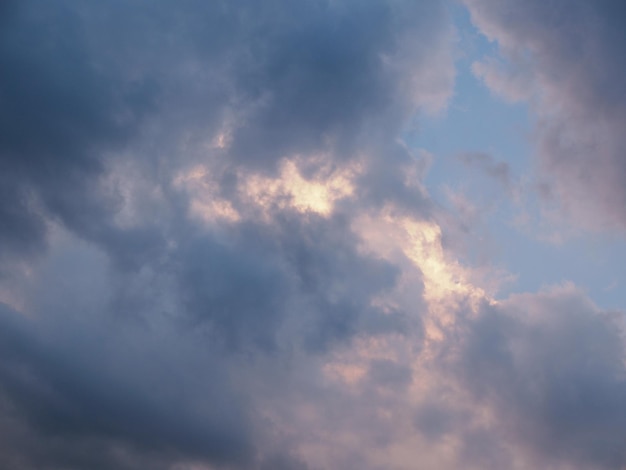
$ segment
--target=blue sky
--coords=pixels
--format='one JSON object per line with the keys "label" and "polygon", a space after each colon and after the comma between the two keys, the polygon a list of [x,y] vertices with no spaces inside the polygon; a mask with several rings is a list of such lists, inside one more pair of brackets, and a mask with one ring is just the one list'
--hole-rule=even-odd
{"label": "blue sky", "polygon": [[[514,280],[504,285],[499,295],[505,296],[513,292],[530,292],[538,290],[542,286],[570,281],[585,288],[596,301],[605,308],[618,308],[626,303],[622,288],[625,280],[624,264],[626,251],[622,237],[611,233],[592,233],[560,227],[542,214],[532,187],[526,187],[523,195],[526,200],[521,205],[515,203],[498,189],[498,182],[463,164],[458,157],[466,153],[483,153],[489,155],[497,162],[505,162],[510,169],[512,180],[530,182],[535,178],[532,141],[533,115],[528,103],[507,101],[491,90],[472,70],[472,65],[487,56],[497,56],[497,42],[491,41],[472,24],[468,9],[454,3],[450,8],[458,34],[459,58],[455,61],[457,74],[453,93],[447,108],[439,115],[423,115],[419,122],[419,131],[407,136],[407,141],[414,149],[424,149],[435,156],[425,182],[431,194],[443,205],[449,205],[448,192],[451,188],[460,191],[478,206],[488,204],[493,206],[485,216],[484,227],[477,227],[479,238],[489,237],[489,251],[482,261],[504,269],[514,276]],[[516,224],[515,219],[522,211],[527,212],[531,219],[525,227]],[[477,260],[471,250],[465,254],[469,262]],[[560,233],[558,240],[548,238],[548,233]],[[476,251],[481,254],[481,246],[475,246]]]}

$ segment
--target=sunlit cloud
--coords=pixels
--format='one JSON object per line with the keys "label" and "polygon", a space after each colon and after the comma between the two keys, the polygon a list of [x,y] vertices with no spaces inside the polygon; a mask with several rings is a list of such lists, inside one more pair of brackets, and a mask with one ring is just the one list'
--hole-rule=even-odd
{"label": "sunlit cloud", "polygon": [[240,190],[249,201],[261,210],[266,210],[271,207],[276,207],[280,209],[292,208],[301,213],[312,212],[324,216],[329,216],[332,212],[336,202],[353,194],[354,190],[353,180],[358,174],[358,164],[334,171],[329,171],[326,167],[321,169],[322,177],[303,178],[295,160],[286,160],[281,164],[278,176],[274,178],[254,174],[243,176]]}

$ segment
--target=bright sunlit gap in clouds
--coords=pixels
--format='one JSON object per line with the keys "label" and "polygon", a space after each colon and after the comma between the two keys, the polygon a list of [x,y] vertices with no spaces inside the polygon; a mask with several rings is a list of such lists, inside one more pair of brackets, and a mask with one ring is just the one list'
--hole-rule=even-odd
{"label": "bright sunlit gap in clouds", "polygon": [[14,470],[406,470],[507,469],[594,470],[626,468],[625,244],[626,201],[624,121],[626,117],[625,7],[613,0],[422,0],[174,1],[135,0],[81,4],[67,0],[0,1],[0,454],[0,468]]}

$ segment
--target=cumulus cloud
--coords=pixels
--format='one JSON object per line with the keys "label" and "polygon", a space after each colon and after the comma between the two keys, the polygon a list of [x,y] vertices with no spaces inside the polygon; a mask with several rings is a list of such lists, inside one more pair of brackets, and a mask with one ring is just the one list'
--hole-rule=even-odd
{"label": "cumulus cloud", "polygon": [[623,435],[626,424],[624,393],[626,382],[624,362],[624,318],[622,313],[602,311],[592,304],[586,296],[572,285],[566,284],[535,294],[514,295],[502,303],[484,305],[476,319],[470,322],[460,350],[458,366],[462,382],[474,396],[494,414],[495,426],[514,441],[529,449],[534,460],[552,466],[566,461],[575,468],[620,468],[626,464]]}
{"label": "cumulus cloud", "polygon": [[[57,468],[305,468],[299,442],[288,447],[279,416],[306,399],[317,407],[334,392],[319,386],[306,397],[288,392],[290,385],[304,393],[297,374],[321,378],[329,354],[359,339],[421,334],[421,323],[416,313],[380,300],[395,289],[401,272],[394,264],[365,250],[353,217],[392,203],[416,218],[428,218],[431,204],[419,181],[406,181],[403,170],[419,165],[418,158],[398,142],[404,123],[416,112],[444,107],[453,81],[452,29],[440,2],[239,2],[118,2],[88,5],[35,1],[3,3],[0,42],[1,164],[2,350],[1,370],[3,465],[16,469]],[[371,367],[373,378],[385,383],[407,382],[405,368],[380,365]]]}
{"label": "cumulus cloud", "polygon": [[[3,168],[3,244],[11,253],[26,252],[44,243],[46,226],[42,219],[48,215],[97,242],[112,245],[129,243],[128,237],[141,237],[147,249],[145,234],[120,229],[112,218],[129,197],[120,191],[123,181],[102,178],[115,169],[126,174],[130,152],[134,165],[144,164],[140,171],[165,179],[184,163],[213,161],[212,173],[225,172],[220,181],[227,191],[234,164],[272,173],[283,158],[329,152],[333,159],[345,160],[370,152],[372,132],[387,137],[384,151],[393,146],[389,138],[407,116],[421,106],[443,105],[454,73],[446,52],[447,29],[439,2],[428,2],[412,7],[408,3],[306,2],[297,6],[277,2],[262,8],[249,1],[228,5],[191,2],[176,8],[164,1],[77,7],[67,2],[34,2],[5,7],[8,27],[3,29],[1,59],[5,73],[2,78]],[[423,78],[434,74],[438,79],[432,83]]]}
{"label": "cumulus cloud", "polygon": [[[140,469],[186,470],[516,468],[556,466],[612,468],[625,462],[618,435],[624,430],[621,317],[599,309],[572,286],[495,301],[479,272],[463,265],[446,247],[446,220],[452,217],[431,199],[423,181],[431,156],[407,147],[401,138],[416,115],[444,110],[453,88],[455,35],[444,4],[438,1],[252,1],[218,2],[118,1],[84,4],[63,0],[0,2],[0,189],[0,466],[17,470]],[[509,168],[479,154],[465,158],[508,187],[512,183]]]}

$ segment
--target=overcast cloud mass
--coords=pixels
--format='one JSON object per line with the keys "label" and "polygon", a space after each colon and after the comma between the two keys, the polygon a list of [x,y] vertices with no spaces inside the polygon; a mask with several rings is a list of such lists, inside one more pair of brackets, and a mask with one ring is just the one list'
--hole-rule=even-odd
{"label": "overcast cloud mass", "polygon": [[[474,47],[473,76],[497,98],[527,108],[531,128],[525,174],[517,164],[470,145],[455,160],[468,179],[485,175],[498,187],[496,199],[509,200],[544,224],[554,220],[588,236],[610,236],[622,250],[626,216],[626,59],[624,29],[626,9],[619,1],[405,0],[135,1],[8,0],[0,3],[0,468],[14,470],[285,470],[626,469],[626,296],[613,308],[569,280],[570,272],[536,292],[498,290],[517,276],[516,267],[500,265],[496,245],[516,242],[502,238],[497,218],[488,228],[495,249],[488,262],[476,262],[471,252],[478,224],[492,209],[455,192],[459,182],[437,176],[454,197],[453,206],[437,198],[428,172],[443,157],[410,143],[427,119],[440,119],[455,108],[462,57]],[[488,48],[465,44],[469,34],[463,16]],[[451,128],[446,139],[463,141]],[[605,291],[624,289],[617,281]],[[538,206],[522,206],[535,197]]]}

